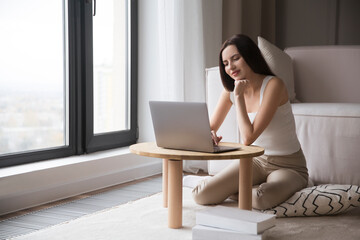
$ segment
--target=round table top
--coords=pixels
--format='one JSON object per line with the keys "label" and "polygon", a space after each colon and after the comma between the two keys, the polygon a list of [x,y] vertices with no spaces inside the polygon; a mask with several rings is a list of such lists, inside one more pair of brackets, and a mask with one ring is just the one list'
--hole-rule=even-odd
{"label": "round table top", "polygon": [[138,143],[130,146],[130,152],[136,154],[144,156],[160,158],[176,160],[221,160],[236,159],[254,157],[264,154],[264,149],[260,147],[256,146],[246,146],[242,144],[236,143],[223,142],[218,145],[222,145],[234,147],[238,147],[241,149],[232,151],[219,153],[211,153],[191,151],[169,149],[158,147],[155,142],[146,142],[142,143]]}

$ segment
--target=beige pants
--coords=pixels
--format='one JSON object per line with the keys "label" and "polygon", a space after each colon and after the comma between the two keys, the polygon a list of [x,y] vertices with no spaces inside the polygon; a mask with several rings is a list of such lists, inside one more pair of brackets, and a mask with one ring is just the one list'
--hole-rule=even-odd
{"label": "beige pants", "polygon": [[[289,198],[296,192],[307,186],[308,174],[305,158],[301,149],[294,154],[283,156],[270,156],[264,155],[253,158],[253,179],[252,202],[253,208],[260,209],[269,209],[285,201]],[[193,190],[193,197],[196,202],[203,205],[212,204],[219,204],[229,197],[238,193],[239,171],[239,160],[234,162],[214,176],[199,183]]]}

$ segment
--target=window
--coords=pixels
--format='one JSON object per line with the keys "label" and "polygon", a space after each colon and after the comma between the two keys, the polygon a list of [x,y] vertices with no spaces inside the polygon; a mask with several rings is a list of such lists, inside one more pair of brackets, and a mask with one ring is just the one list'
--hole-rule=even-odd
{"label": "window", "polygon": [[93,101],[94,105],[94,133],[97,134],[120,131],[129,129],[128,121],[127,117],[128,113],[127,103],[128,98],[127,93],[127,60],[128,58],[127,53],[128,35],[119,33],[126,33],[127,25],[127,7],[125,1],[107,0],[102,0],[96,11],[96,17],[93,18],[93,75],[94,97]]}
{"label": "window", "polygon": [[[92,10],[94,16],[87,16],[86,21],[92,21],[93,28],[86,28],[85,35],[85,39],[93,39],[92,44],[88,44],[86,52],[90,53],[92,48],[93,54],[86,57],[87,74],[87,78],[93,80],[86,83],[89,107],[85,117],[92,120],[86,122],[86,137],[87,151],[90,152],[108,148],[109,146],[122,145],[133,143],[136,136],[137,127],[136,126],[136,98],[134,98],[136,91],[136,82],[127,80],[136,78],[136,61],[135,56],[137,56],[136,47],[137,43],[136,39],[135,18],[129,18],[130,14],[129,7],[134,8],[135,1],[130,2],[114,0],[96,1],[96,5]],[[118,34],[124,32],[128,34]]]}
{"label": "window", "polygon": [[82,0],[16,0],[2,0],[0,4],[0,31],[2,36],[0,42],[0,167],[8,166],[90,152],[129,145],[137,141],[136,69],[137,25],[136,0],[104,0],[100,1]]}

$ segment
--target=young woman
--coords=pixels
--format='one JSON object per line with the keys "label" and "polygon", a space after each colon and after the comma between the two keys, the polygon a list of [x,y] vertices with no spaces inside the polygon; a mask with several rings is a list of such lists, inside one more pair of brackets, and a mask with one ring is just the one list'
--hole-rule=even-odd
{"label": "young woman", "polygon": [[[235,107],[238,126],[242,143],[246,145],[254,144],[262,147],[266,150],[263,156],[253,158],[253,198],[252,208],[263,209],[271,208],[285,201],[297,191],[307,186],[308,176],[306,161],[295,131],[295,123],[286,87],[282,81],[272,73],[256,44],[248,37],[244,35],[235,35],[224,42],[219,55],[219,63],[220,73],[224,89],[221,95],[216,108],[211,118],[211,126],[214,143],[218,144],[222,137],[215,134],[223,122],[231,107]],[[238,177],[239,161],[235,161],[213,177],[200,182],[193,190],[193,197],[198,204],[218,204],[238,192]]]}

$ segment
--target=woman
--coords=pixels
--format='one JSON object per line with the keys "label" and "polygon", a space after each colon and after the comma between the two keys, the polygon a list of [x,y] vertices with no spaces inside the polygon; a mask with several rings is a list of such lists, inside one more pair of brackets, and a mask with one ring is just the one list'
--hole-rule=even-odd
{"label": "woman", "polygon": [[[258,209],[266,209],[271,208],[285,201],[297,191],[307,186],[308,173],[304,156],[296,134],[294,117],[291,108],[286,87],[282,81],[272,73],[256,44],[248,37],[244,35],[235,35],[223,43],[219,56],[219,65],[221,78],[224,88],[210,122],[214,143],[218,144],[222,137],[215,134],[223,122],[232,105],[234,105],[242,143],[246,145],[252,144],[264,147],[265,151],[264,155],[253,159],[253,198],[252,207]],[[235,161],[213,177],[200,182],[193,190],[193,197],[198,204],[218,204],[238,192],[238,177],[239,161]]]}

